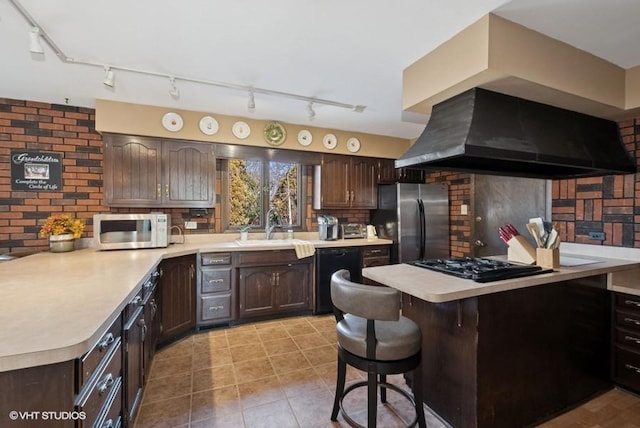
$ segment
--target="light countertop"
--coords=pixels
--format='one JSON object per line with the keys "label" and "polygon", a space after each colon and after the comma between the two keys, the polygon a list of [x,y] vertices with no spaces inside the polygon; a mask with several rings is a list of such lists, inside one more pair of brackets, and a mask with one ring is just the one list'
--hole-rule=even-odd
{"label": "light countertop", "polygon": [[550,273],[540,274],[526,277],[481,283],[417,267],[407,264],[400,264],[367,268],[363,269],[363,276],[396,289],[402,292],[423,300],[434,303],[439,303],[484,295],[504,291],[604,274],[608,275],[608,290],[640,295],[640,262],[632,260],[610,259],[592,256],[570,255],[576,259],[586,259],[596,262],[574,266],[562,266]]}
{"label": "light countertop", "polygon": [[[91,248],[65,253],[43,252],[0,264],[0,372],[22,368],[71,360],[84,354],[92,347],[135,294],[144,280],[163,259],[202,252],[257,251],[284,249],[294,249],[293,245],[240,245],[235,242],[237,235],[188,235],[185,244],[173,244],[166,248],[138,250],[99,251]],[[297,233],[296,238],[310,242],[317,248],[377,245],[390,245],[391,241],[380,239],[373,240],[355,239],[332,241],[319,241],[316,234]]]}

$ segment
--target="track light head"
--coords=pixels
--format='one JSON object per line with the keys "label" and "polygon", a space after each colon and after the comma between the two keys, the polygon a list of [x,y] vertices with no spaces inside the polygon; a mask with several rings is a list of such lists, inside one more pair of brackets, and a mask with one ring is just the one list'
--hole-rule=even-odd
{"label": "track light head", "polygon": [[252,89],[249,93],[248,106],[248,110],[250,113],[254,113],[255,111],[255,102],[254,93]]}
{"label": "track light head", "polygon": [[103,81],[104,85],[110,88],[114,88],[115,82],[115,76],[114,72],[111,68],[110,66],[105,66],[105,77]]}
{"label": "track light head", "polygon": [[311,121],[314,119],[316,114],[313,108],[313,101],[312,101],[308,103],[307,111],[308,115],[308,119]]}
{"label": "track light head", "polygon": [[169,81],[170,82],[169,89],[169,93],[171,97],[175,99],[179,99],[180,95],[180,92],[175,83],[175,78],[170,76]]}
{"label": "track light head", "polygon": [[30,38],[29,49],[31,53],[40,54],[44,54],[44,50],[40,38],[40,29],[37,27],[32,27],[30,34]]}

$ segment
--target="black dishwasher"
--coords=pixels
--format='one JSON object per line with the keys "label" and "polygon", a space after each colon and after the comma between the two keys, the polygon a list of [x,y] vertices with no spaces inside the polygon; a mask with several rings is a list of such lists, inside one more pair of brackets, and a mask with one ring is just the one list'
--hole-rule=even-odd
{"label": "black dishwasher", "polygon": [[345,269],[349,270],[351,280],[355,282],[361,282],[362,278],[361,257],[360,249],[357,247],[351,247],[347,248],[317,249],[316,256],[316,298],[314,312],[316,314],[322,314],[332,312],[333,308],[331,299],[330,284],[332,274],[341,269]]}

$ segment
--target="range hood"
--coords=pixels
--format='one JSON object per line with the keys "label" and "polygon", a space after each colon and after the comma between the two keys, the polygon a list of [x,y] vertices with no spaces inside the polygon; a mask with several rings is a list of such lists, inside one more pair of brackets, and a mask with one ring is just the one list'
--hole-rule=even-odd
{"label": "range hood", "polygon": [[406,153],[395,162],[396,168],[405,167],[440,170],[450,170],[489,174],[552,179],[617,174],[636,173],[635,164],[623,145],[618,126],[615,122],[479,88],[473,88],[434,106],[430,119],[423,133]]}

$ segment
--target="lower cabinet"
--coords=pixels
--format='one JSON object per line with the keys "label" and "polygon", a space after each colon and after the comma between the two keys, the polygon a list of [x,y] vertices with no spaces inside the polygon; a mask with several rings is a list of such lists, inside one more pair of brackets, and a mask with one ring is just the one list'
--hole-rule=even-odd
{"label": "lower cabinet", "polygon": [[235,308],[236,302],[235,271],[232,265],[232,253],[204,253],[199,256],[199,268],[197,312],[197,323],[199,327],[223,322],[227,322],[236,318],[236,312]]}
{"label": "lower cabinet", "polygon": [[165,259],[160,266],[163,273],[158,286],[162,303],[160,313],[161,330],[159,341],[164,342],[174,339],[195,328],[196,324],[196,263],[194,255]]}
{"label": "lower cabinet", "polygon": [[238,282],[239,318],[246,318],[307,310],[311,309],[311,300],[310,296],[312,267],[312,258],[297,259],[294,250],[276,250],[263,252],[241,253],[239,257]]}
{"label": "lower cabinet", "polygon": [[124,327],[125,354],[124,359],[125,388],[124,401],[124,416],[126,425],[133,424],[134,418],[141,400],[144,383],[144,373],[143,344],[146,326],[144,316],[144,308],[139,306],[128,320]]}
{"label": "lower cabinet", "polygon": [[612,349],[613,355],[612,377],[614,382],[637,393],[640,393],[640,296],[636,296],[619,293],[614,293],[612,317],[613,321],[613,345]]}

